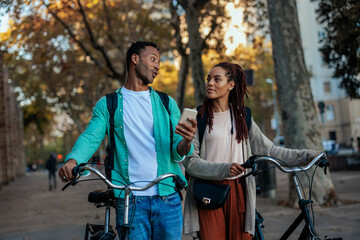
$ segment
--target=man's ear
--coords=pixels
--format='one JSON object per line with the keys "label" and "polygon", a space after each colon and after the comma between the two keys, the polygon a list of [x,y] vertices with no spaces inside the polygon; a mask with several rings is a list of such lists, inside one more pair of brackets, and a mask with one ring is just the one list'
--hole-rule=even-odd
{"label": "man's ear", "polygon": [[138,55],[134,53],[131,57],[131,59],[134,65],[137,65],[139,62],[139,55]]}

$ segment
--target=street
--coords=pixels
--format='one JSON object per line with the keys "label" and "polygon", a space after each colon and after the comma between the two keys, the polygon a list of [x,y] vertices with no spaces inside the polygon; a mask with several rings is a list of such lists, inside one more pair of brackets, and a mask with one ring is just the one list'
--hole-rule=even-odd
{"label": "street", "polygon": [[[70,187],[64,191],[61,191],[62,183],[58,180],[58,186],[56,191],[48,191],[47,171],[28,173],[0,190],[0,240],[76,240],[83,239],[86,222],[97,223],[102,223],[104,218],[104,209],[97,209],[91,204],[87,202],[87,196],[90,191],[104,188],[104,184],[99,181],[93,181],[80,183],[74,187]],[[339,197],[347,202],[339,206],[322,208],[314,207],[316,229],[321,236],[343,237],[343,239],[360,239],[360,232],[359,228],[360,220],[360,171],[345,171],[343,172],[331,172],[336,191]],[[257,207],[265,219],[264,235],[266,239],[278,239],[282,232],[289,226],[291,221],[299,214],[298,210],[282,206],[278,203],[285,199],[287,195],[287,175],[277,172],[277,195],[275,199],[258,198]],[[111,224],[115,225],[113,210]],[[182,237],[187,240],[192,238]]]}

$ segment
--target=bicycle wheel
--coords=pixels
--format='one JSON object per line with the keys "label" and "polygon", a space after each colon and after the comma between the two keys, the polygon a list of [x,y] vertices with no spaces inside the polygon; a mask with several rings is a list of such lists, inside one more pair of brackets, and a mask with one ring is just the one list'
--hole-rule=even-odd
{"label": "bicycle wheel", "polygon": [[298,239],[301,240],[320,240],[320,238],[316,236],[314,236],[310,233],[309,228],[309,226],[307,225],[305,225]]}
{"label": "bicycle wheel", "polygon": [[89,235],[90,230],[89,225],[87,222],[85,231],[85,235],[84,239],[86,240],[90,240]]}
{"label": "bicycle wheel", "polygon": [[85,233],[85,240],[95,240],[100,239],[103,234],[104,229],[104,225],[92,224],[87,223]]}

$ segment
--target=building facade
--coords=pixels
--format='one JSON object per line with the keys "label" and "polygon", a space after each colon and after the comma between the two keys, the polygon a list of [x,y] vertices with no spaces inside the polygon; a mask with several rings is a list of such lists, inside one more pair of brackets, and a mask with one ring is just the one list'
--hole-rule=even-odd
{"label": "building facade", "polygon": [[325,36],[323,28],[319,23],[316,18],[317,1],[307,0],[297,0],[298,15],[305,60],[310,77],[311,87],[320,123],[322,136],[323,140],[333,140],[341,146],[357,149],[360,139],[360,100],[351,100],[346,95],[345,91],[339,88],[340,80],[332,77],[332,71],[323,60],[321,52],[319,51],[320,45],[319,41]]}

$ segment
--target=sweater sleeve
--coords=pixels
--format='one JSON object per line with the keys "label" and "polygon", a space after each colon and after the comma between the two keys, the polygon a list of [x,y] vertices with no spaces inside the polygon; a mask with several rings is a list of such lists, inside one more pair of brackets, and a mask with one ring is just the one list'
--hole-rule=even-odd
{"label": "sweater sleeve", "polygon": [[200,157],[199,139],[198,132],[197,132],[192,142],[194,146],[194,152],[184,159],[184,166],[187,172],[192,176],[203,179],[210,180],[214,180],[216,181],[231,177],[230,172],[230,168],[233,163],[219,163],[209,162]]}
{"label": "sweater sleeve", "polygon": [[305,165],[313,159],[319,152],[311,150],[304,149],[300,150],[296,149],[292,149],[276,146],[262,133],[258,126],[252,118],[252,126],[249,135],[249,137],[252,154],[259,155],[265,155],[269,156],[274,157],[282,161],[281,164],[285,166],[301,166]]}

